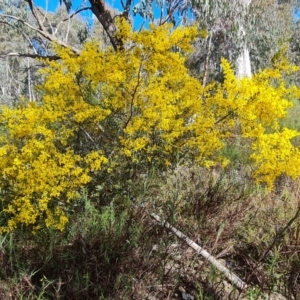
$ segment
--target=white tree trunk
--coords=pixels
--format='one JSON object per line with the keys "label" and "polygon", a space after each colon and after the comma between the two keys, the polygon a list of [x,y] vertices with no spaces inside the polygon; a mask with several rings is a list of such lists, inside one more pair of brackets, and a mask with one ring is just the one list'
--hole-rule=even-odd
{"label": "white tree trunk", "polygon": [[245,77],[251,77],[252,74],[251,69],[251,63],[249,53],[249,51],[246,46],[244,48],[238,58],[237,61],[236,75],[238,79]]}
{"label": "white tree trunk", "polygon": [[[239,78],[247,77],[251,77],[252,74],[251,69],[251,64],[249,52],[247,46],[244,46],[236,62],[236,76]],[[248,12],[248,8],[252,0],[239,0],[245,11],[245,16]],[[240,29],[240,34],[241,38],[245,38],[246,32],[243,26],[243,24]]]}

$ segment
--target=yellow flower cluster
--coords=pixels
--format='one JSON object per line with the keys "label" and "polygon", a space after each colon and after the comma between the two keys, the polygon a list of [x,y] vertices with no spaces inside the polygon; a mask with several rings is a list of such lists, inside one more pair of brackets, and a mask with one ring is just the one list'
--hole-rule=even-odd
{"label": "yellow flower cluster", "polygon": [[63,209],[64,202],[78,197],[78,188],[90,181],[90,177],[86,169],[84,160],[80,155],[76,155],[72,149],[66,147],[63,152],[58,146],[60,142],[59,129],[51,128],[54,124],[49,121],[43,107],[31,104],[24,108],[12,109],[4,108],[0,117],[1,125],[4,129],[1,136],[0,159],[1,178],[0,183],[2,194],[3,213],[8,217],[8,222],[1,227],[1,231],[10,231],[16,228],[19,224],[31,225],[35,231],[44,224],[62,230],[67,220]]}
{"label": "yellow flower cluster", "polygon": [[241,136],[252,144],[252,158],[257,167],[255,174],[259,181],[266,181],[271,188],[275,177],[285,172],[295,178],[299,175],[300,170],[292,167],[299,164],[299,151],[290,142],[299,132],[279,128],[279,121],[286,116],[286,111],[291,106],[290,97],[300,96],[296,87],[286,87],[281,73],[291,70],[290,66],[265,70],[252,77],[238,80],[228,62],[222,61],[225,78],[224,83],[213,83],[205,87],[196,79],[190,76],[184,64],[185,54],[192,50],[190,42],[199,34],[195,27],[172,29],[169,24],[134,33],[126,22],[119,21],[117,37],[125,43],[125,48],[117,52],[112,49],[104,50],[94,42],[87,43],[79,56],[66,49],[55,47],[62,60],[49,62],[44,72],[46,80],[38,89],[43,96],[41,103],[24,105],[14,109],[3,107],[0,119],[0,187],[2,195],[2,216],[1,232],[10,231],[23,224],[36,230],[45,226],[62,230],[67,222],[66,208],[70,201],[78,197],[78,190],[99,174],[105,172],[111,173],[123,161],[129,161],[133,164],[159,163],[167,166],[180,157],[189,157],[206,167],[219,163],[225,165],[228,161],[220,155],[220,150],[239,126]]}
{"label": "yellow flower cluster", "polygon": [[281,132],[270,133],[259,136],[253,144],[254,153],[250,156],[256,161],[257,168],[254,174],[259,182],[266,182],[270,188],[272,187],[275,179],[282,174],[285,173],[295,179],[295,178],[299,176],[299,172],[300,154],[299,149],[294,147],[291,141],[293,138],[300,135],[300,133],[290,129],[284,128]]}

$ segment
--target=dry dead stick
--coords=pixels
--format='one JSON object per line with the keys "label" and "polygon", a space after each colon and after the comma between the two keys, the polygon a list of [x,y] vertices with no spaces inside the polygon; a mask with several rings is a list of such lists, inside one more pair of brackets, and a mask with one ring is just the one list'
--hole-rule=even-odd
{"label": "dry dead stick", "polygon": [[180,231],[164,220],[162,219],[157,215],[151,212],[150,216],[154,219],[161,225],[165,227],[171,231],[178,237],[183,240],[192,248],[196,251],[206,259],[212,264],[231,281],[237,288],[242,289],[242,290],[247,288],[247,284],[241,280],[238,276],[233,273],[205,250],[193,241]]}

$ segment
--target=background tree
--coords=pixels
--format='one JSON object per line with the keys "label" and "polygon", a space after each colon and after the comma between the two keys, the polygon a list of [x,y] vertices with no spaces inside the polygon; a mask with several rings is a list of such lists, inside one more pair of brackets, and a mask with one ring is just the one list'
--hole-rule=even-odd
{"label": "background tree", "polygon": [[195,44],[195,53],[191,56],[189,65],[195,72],[195,74],[202,76],[203,84],[204,86],[209,80],[210,74],[221,74],[220,63],[221,57],[225,57],[232,62],[236,61],[241,52],[244,47],[244,41],[242,37],[243,28],[245,21],[245,17],[246,7],[243,2],[238,0],[232,1],[223,1],[207,1],[204,3],[201,1],[196,1],[192,2],[192,10],[199,22],[201,27],[206,29],[208,33],[207,39],[203,41],[199,39]]}
{"label": "background tree", "polygon": [[[21,96],[22,92],[24,92],[24,83],[28,77],[28,80],[26,84],[30,91],[32,77],[31,74],[31,62],[26,58],[22,58],[20,59],[13,55],[6,55],[28,50],[33,47],[32,39],[28,34],[28,30],[22,30],[19,23],[14,23],[9,19],[5,25],[2,21],[0,24],[1,32],[1,40],[0,51],[2,55],[0,72],[1,82],[1,98],[2,102],[10,103]],[[8,1],[0,1],[0,8],[2,13],[9,13],[23,19],[28,20],[29,15],[26,12],[26,2]],[[27,95],[31,98],[31,93]]]}
{"label": "background tree", "polygon": [[284,47],[288,47],[290,40],[294,30],[294,10],[297,5],[297,1],[260,0],[253,0],[249,8],[249,13],[251,17],[248,20],[247,25],[249,29],[249,33],[247,42],[249,46],[252,65],[253,69],[255,72],[271,65],[273,56]]}
{"label": "background tree", "polygon": [[[294,64],[299,65],[300,65],[300,24],[299,19],[295,24],[293,29],[293,33],[290,42],[288,52],[289,57]],[[298,84],[300,83],[299,77],[299,73],[295,76],[294,76],[293,80]]]}
{"label": "background tree", "polygon": [[[58,59],[51,48],[51,41],[42,36],[36,29],[37,23],[33,15],[28,9],[28,4],[24,1],[14,1],[2,0],[0,4],[1,15],[0,16],[1,39],[0,52],[0,75],[1,81],[0,85],[1,89],[0,98],[1,103],[11,104],[13,105],[20,99],[21,95],[26,97],[31,101],[35,101],[38,96],[34,90],[34,86],[41,82],[41,76],[38,71],[43,67],[43,62],[35,60],[35,58],[49,57],[51,59]],[[44,30],[54,38],[66,44],[79,49],[88,37],[89,33],[87,23],[77,15],[68,19],[68,14],[63,6],[60,6],[55,13],[45,11],[40,8],[36,8],[36,16],[43,21]]]}
{"label": "background tree", "polygon": [[[251,62],[251,66],[254,72],[267,66],[269,66],[273,55],[288,42],[293,30],[293,10],[296,5],[296,1],[291,1],[285,2],[274,0],[252,0],[247,10],[243,6],[241,1],[223,1],[206,1],[205,5],[200,1],[191,3],[193,10],[201,26],[207,29],[208,35],[206,40],[197,40],[195,44],[195,51],[189,60],[188,65],[193,71],[195,75],[202,77],[204,84],[213,78],[221,80],[222,74],[220,66],[220,61],[221,57],[226,57],[231,63],[235,63],[245,47],[249,50]],[[247,34],[242,37],[243,33],[242,26]]]}
{"label": "background tree", "polygon": [[80,45],[88,36],[87,26],[78,18],[80,12],[88,10],[94,14],[94,28],[101,27],[96,38],[106,40],[116,51],[125,45],[116,36],[116,19],[123,18],[130,22],[137,15],[142,16],[147,23],[151,22],[160,25],[169,22],[176,24],[185,24],[197,21],[202,29],[208,30],[207,40],[198,39],[195,43],[195,53],[191,56],[188,65],[195,75],[202,77],[204,86],[212,77],[221,79],[220,57],[226,57],[232,64],[240,61],[239,65],[244,65],[243,53],[248,61],[247,74],[250,75],[248,52],[249,52],[254,72],[270,64],[271,58],[288,40],[292,34],[293,20],[293,8],[297,5],[296,0],[287,1],[267,0],[201,1],[190,1],[174,0],[153,2],[144,0],[135,4],[131,0],[121,1],[122,11],[113,10],[104,0],[93,0],[82,2],[82,6],[76,11],[72,11],[72,1],[68,0],[61,1],[67,10],[61,8],[55,13],[48,13],[37,7],[32,0],[14,1],[2,0],[0,19],[1,23],[27,34],[28,38],[33,44],[27,53],[23,51],[11,51],[14,55],[34,57],[42,56],[57,59],[49,50],[49,42],[55,42],[64,47],[68,47],[78,54],[80,50]]}

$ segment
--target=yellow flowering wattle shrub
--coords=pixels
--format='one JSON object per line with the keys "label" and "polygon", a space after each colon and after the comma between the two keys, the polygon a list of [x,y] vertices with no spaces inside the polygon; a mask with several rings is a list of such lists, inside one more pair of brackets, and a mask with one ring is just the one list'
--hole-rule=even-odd
{"label": "yellow flowering wattle shrub", "polygon": [[128,24],[119,21],[118,37],[125,42],[125,49],[116,52],[111,49],[104,50],[95,42],[88,42],[79,56],[66,49],[54,48],[62,60],[48,62],[48,67],[43,70],[45,77],[44,85],[37,87],[42,94],[42,102],[23,104],[16,108],[3,107],[0,119],[1,128],[0,145],[1,232],[11,231],[23,224],[37,230],[46,226],[63,230],[67,220],[67,209],[78,196],[79,189],[101,178],[105,181],[106,175],[111,176],[116,169],[139,167],[141,172],[148,166],[167,166],[182,158],[191,159],[206,167],[218,164],[224,165],[228,163],[220,151],[230,137],[238,132],[252,148],[251,158],[256,166],[255,175],[258,181],[266,182],[271,188],[275,178],[284,172],[295,178],[300,171],[293,166],[299,165],[299,151],[291,142],[298,132],[280,127],[279,121],[286,116],[287,109],[291,106],[290,98],[297,96],[300,92],[294,87],[287,87],[281,74],[294,69],[290,66],[265,70],[251,78],[237,79],[227,60],[222,62],[225,78],[223,83],[212,83],[204,88],[197,79],[190,76],[184,64],[185,54],[192,50],[189,42],[198,35],[196,27],[171,29],[170,25],[155,27],[139,32],[132,32]]}

